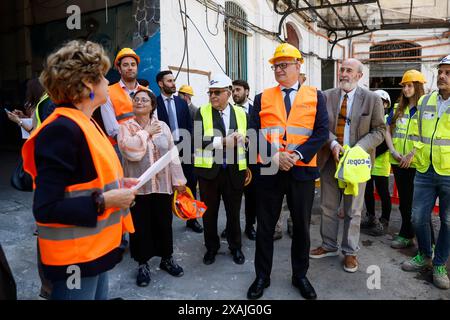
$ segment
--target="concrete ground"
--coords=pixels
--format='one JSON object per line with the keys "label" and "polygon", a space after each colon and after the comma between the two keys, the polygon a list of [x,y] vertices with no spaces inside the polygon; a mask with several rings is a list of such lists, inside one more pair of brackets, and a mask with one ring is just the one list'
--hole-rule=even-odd
{"label": "concrete ground", "polygon": [[[141,299],[214,300],[218,299],[233,300],[244,300],[249,286],[254,279],[254,258],[255,242],[248,240],[243,234],[243,252],[247,259],[244,265],[235,265],[228,250],[226,241],[222,239],[221,248],[214,264],[207,266],[201,262],[204,254],[203,235],[187,230],[183,221],[174,217],[173,227],[174,241],[174,258],[184,269],[185,275],[180,278],[175,278],[163,271],[159,270],[159,258],[154,258],[150,261],[152,281],[148,287],[140,288],[135,285],[137,265],[130,257],[128,251],[120,264],[110,272],[110,296],[128,299]],[[345,272],[342,267],[343,255],[310,261],[308,276],[315,288],[319,299],[362,299],[379,300],[418,299],[429,300],[450,298],[450,292],[435,288],[432,284],[430,274],[407,273],[400,270],[401,262],[414,255],[415,249],[401,250],[391,249],[389,245],[393,234],[399,231],[400,215],[397,206],[394,206],[388,235],[377,237],[361,234],[359,258],[360,264],[359,270],[353,274]],[[19,299],[38,299],[40,284],[36,264],[36,239],[33,233],[35,228],[32,213],[32,193],[19,192],[10,187],[9,178],[17,158],[17,152],[0,152],[0,242],[4,249],[17,284]],[[285,225],[283,238],[275,242],[274,260],[270,287],[266,289],[262,299],[291,300],[302,299],[298,291],[291,284],[290,241]],[[312,216],[311,233],[311,247],[320,245],[320,224],[319,193],[317,193]],[[381,289],[368,289],[367,280],[371,274],[366,273],[367,268],[374,265],[381,269]],[[223,230],[225,223],[225,213],[222,205],[219,220],[219,231]],[[439,219],[434,217],[435,229],[439,229]],[[244,227],[244,214],[242,209],[241,227]]]}

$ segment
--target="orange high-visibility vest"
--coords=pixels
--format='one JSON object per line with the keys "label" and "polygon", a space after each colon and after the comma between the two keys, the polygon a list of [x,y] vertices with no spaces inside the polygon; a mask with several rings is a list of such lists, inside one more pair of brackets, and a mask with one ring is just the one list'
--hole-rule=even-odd
{"label": "orange high-visibility vest", "polygon": [[[97,219],[97,226],[92,228],[54,223],[38,223],[38,241],[42,259],[43,265],[62,266],[93,261],[119,247],[123,233],[135,231],[129,210],[122,210],[118,208],[108,208]],[[35,163],[35,141],[40,131],[57,118],[61,116],[67,117],[76,123],[84,133],[97,174],[97,178],[89,182],[67,186],[65,190],[65,197],[70,198],[84,196],[89,196],[95,191],[105,192],[114,189],[118,189],[123,178],[123,170],[116,154],[106,136],[97,124],[93,122],[80,111],[76,109],[61,107],[55,110],[31,135],[24,145],[22,151],[24,169],[32,176],[34,182],[37,175]]]}
{"label": "orange high-visibility vest", "polygon": [[[261,99],[261,110],[260,114],[261,124],[261,131],[267,141],[278,151],[287,151],[292,153],[298,146],[304,144],[312,135],[315,122],[315,118],[317,110],[317,88],[303,85],[298,92],[295,99],[288,117],[287,116],[283,98],[280,86],[264,90]],[[317,167],[316,155],[314,158],[307,164],[299,160],[295,164],[301,166]]]}
{"label": "orange high-visibility vest", "polygon": [[[116,83],[116,84],[109,86],[109,96],[114,108],[116,119],[119,123],[122,123],[129,119],[134,117],[133,106],[131,98],[127,92],[121,86],[120,82]],[[139,89],[139,84],[138,87]]]}

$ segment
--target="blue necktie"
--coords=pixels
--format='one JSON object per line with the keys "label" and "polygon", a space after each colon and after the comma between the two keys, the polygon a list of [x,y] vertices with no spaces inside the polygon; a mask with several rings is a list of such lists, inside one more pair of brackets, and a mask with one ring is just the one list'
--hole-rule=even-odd
{"label": "blue necktie", "polygon": [[282,90],[285,92],[284,102],[286,110],[287,117],[288,115],[289,117],[290,109],[291,111],[291,106],[290,93],[295,90],[291,88],[286,88]]}
{"label": "blue necktie", "polygon": [[172,109],[171,102],[172,98],[168,98],[167,100],[166,98],[167,105],[167,109],[169,121],[169,125],[172,133],[177,129],[177,124],[176,120],[175,115]]}
{"label": "blue necktie", "polygon": [[[227,166],[226,161],[226,149],[223,149],[223,160],[222,167],[224,170]],[[221,122],[222,120],[223,127],[225,131],[225,136],[227,135],[225,123],[223,118],[224,114],[224,112],[223,111],[219,111],[221,118]]]}

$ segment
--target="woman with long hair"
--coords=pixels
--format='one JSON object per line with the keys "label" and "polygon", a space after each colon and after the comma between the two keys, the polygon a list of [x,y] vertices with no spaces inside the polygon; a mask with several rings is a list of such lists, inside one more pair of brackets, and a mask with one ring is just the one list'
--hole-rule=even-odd
{"label": "woman with long hair", "polygon": [[391,162],[399,197],[399,208],[402,219],[401,227],[399,233],[393,240],[391,244],[392,248],[400,249],[413,246],[414,231],[411,220],[413,194],[414,192],[414,179],[416,171],[413,160],[415,152],[413,141],[410,134],[410,121],[416,117],[417,104],[421,96],[425,94],[424,88],[425,78],[423,74],[416,70],[409,70],[404,73],[401,83],[402,93],[398,101],[394,106],[387,120],[386,141],[388,147],[390,151],[390,162]]}
{"label": "woman with long hair", "polygon": [[21,110],[15,109],[11,111],[7,111],[7,115],[10,120],[18,125],[28,132],[31,132],[36,126],[36,121],[34,118],[32,124],[28,124],[23,121],[24,118],[33,118],[34,113],[37,106],[44,94],[44,89],[40,83],[38,78],[33,78],[35,79],[28,80],[25,95],[24,112]]}

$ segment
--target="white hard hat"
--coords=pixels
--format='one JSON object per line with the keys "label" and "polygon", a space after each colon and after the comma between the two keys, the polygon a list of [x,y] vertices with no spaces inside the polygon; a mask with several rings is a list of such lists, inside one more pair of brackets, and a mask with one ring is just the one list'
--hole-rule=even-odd
{"label": "white hard hat", "polygon": [[384,100],[386,100],[390,103],[388,104],[391,105],[391,100],[389,95],[386,91],[382,90],[377,90],[373,93],[375,93]]}
{"label": "white hard hat", "polygon": [[450,65],[450,55],[448,55],[445,57],[439,62],[438,67],[441,65]]}
{"label": "white hard hat", "polygon": [[231,87],[232,85],[232,81],[226,74],[220,73],[221,74],[217,74],[213,75],[209,83],[209,88],[222,88]]}

